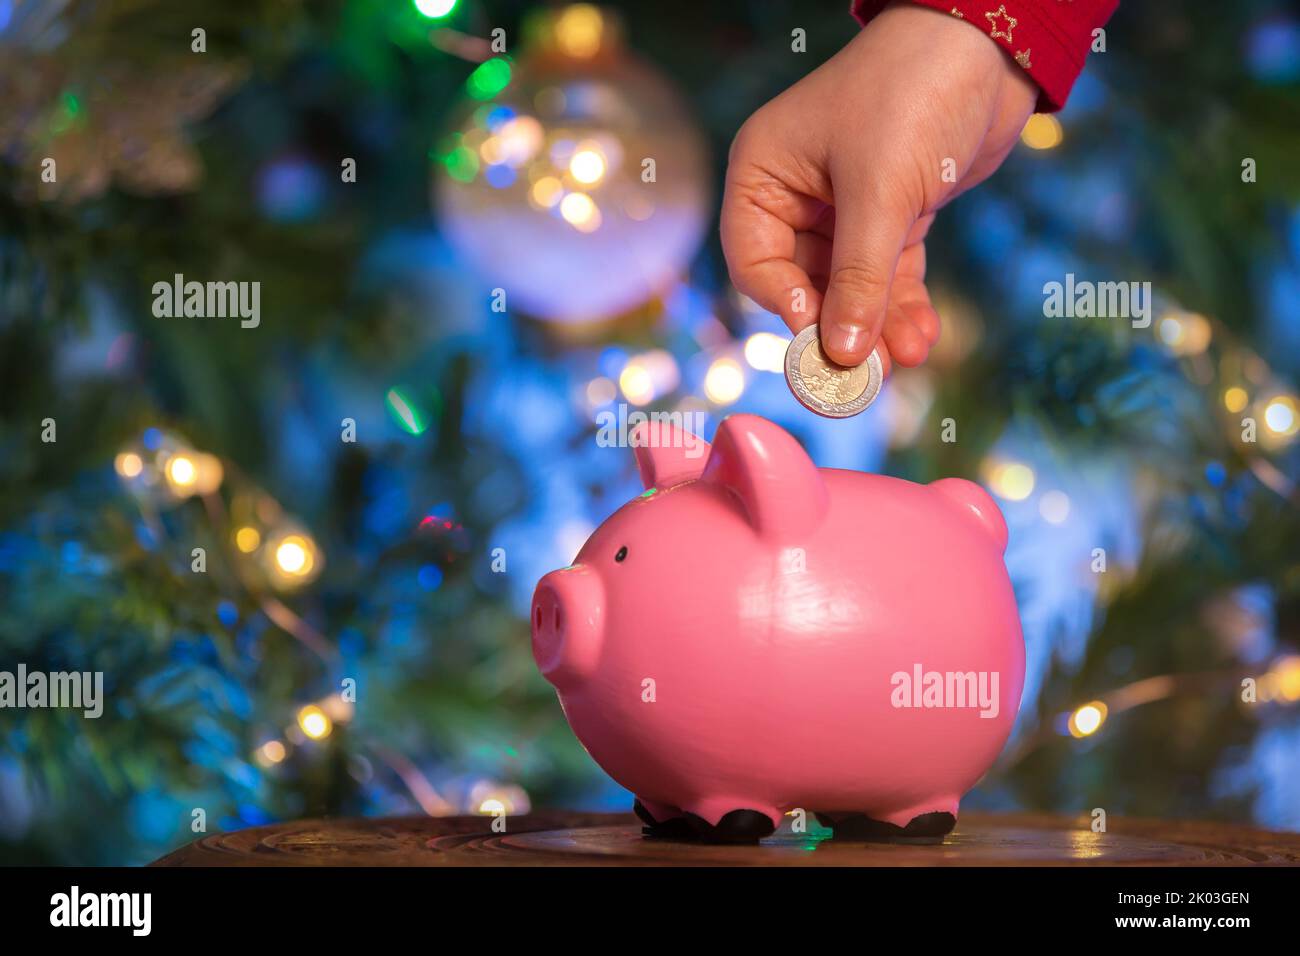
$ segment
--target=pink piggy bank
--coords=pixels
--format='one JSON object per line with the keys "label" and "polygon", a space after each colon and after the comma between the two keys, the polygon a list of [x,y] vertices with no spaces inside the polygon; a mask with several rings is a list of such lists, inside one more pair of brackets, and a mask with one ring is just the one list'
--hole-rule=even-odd
{"label": "pink piggy bank", "polygon": [[816,467],[794,437],[764,418],[736,414],[722,421],[713,445],[671,426],[643,423],[631,439],[646,491],[602,523],[569,567],[545,575],[535,589],[531,615],[533,653],[543,675],[555,686],[570,727],[600,767],[637,797],[634,807],[648,834],[744,843],[769,835],[791,809],[811,811],[840,838],[940,841],[955,825],[960,799],[992,765],[1013,727],[1023,685],[1024,647],[1014,595],[1003,561],[1008,531],[998,507],[980,486],[957,478],[921,485],[885,476]]}

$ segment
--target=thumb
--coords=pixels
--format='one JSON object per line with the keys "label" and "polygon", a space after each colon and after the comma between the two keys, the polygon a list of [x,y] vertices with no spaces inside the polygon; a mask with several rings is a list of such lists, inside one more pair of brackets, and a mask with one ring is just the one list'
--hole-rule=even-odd
{"label": "thumb", "polygon": [[836,217],[829,282],[819,320],[823,349],[832,360],[844,366],[857,366],[867,358],[879,338],[884,322],[892,283],[898,261],[915,217],[903,199],[874,189],[848,190],[836,189]]}

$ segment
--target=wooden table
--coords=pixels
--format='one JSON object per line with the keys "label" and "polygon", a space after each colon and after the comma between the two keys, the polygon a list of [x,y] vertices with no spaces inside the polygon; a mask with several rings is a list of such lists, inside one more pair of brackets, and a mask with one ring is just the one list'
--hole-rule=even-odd
{"label": "wooden table", "polygon": [[1110,819],[1107,833],[1093,833],[1087,816],[963,814],[955,831],[940,845],[852,844],[821,838],[827,832],[813,826],[813,835],[790,833],[788,822],[770,838],[755,846],[720,846],[644,839],[639,822],[630,814],[540,812],[507,820],[507,833],[492,833],[490,817],[305,820],[208,835],[161,858],[153,866],[543,866],[590,865],[973,866],[1089,866],[1300,865],[1300,833],[1279,833],[1213,822]]}

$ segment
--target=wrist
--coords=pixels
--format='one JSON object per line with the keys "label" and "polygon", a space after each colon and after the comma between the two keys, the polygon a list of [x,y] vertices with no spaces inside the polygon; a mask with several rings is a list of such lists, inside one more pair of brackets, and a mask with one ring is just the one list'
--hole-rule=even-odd
{"label": "wrist", "polygon": [[1026,117],[1034,111],[1041,94],[1040,86],[1012,56],[975,22],[910,0],[891,0],[867,25],[867,29],[878,25],[882,29],[926,37],[927,48],[936,54],[967,67],[961,71],[970,77],[970,82],[992,82],[996,84],[999,101],[1007,107],[1024,112]]}

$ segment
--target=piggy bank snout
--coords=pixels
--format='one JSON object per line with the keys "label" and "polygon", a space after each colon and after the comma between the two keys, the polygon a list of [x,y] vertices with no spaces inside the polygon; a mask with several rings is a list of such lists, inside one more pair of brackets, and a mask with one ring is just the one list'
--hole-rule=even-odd
{"label": "piggy bank snout", "polygon": [[576,566],[546,574],[536,586],[531,611],[532,650],[537,664],[545,678],[560,689],[575,686],[594,672],[599,657],[602,634],[603,608],[603,589],[597,575],[589,568]]}

